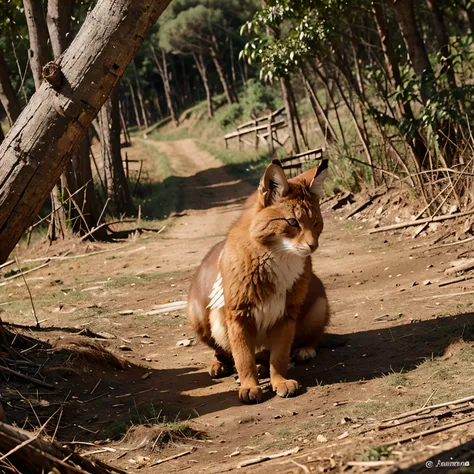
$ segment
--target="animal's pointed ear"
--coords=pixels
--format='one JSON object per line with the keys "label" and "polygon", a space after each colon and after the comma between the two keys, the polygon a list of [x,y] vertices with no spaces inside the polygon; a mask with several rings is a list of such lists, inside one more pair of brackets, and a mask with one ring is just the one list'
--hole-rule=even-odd
{"label": "animal's pointed ear", "polygon": [[287,179],[280,163],[276,163],[272,162],[266,169],[265,173],[261,179],[258,191],[259,191],[260,200],[263,206],[266,207],[276,202],[287,194],[289,187]]}
{"label": "animal's pointed ear", "polygon": [[310,184],[310,189],[311,193],[315,194],[320,198],[324,197],[324,182],[327,177],[328,173],[328,159],[323,159],[320,165],[317,169],[314,177]]}
{"label": "animal's pointed ear", "polygon": [[328,173],[328,159],[323,159],[319,167],[310,169],[302,174],[295,178],[305,183],[309,189],[311,193],[316,195],[321,198],[324,196],[324,190],[323,185]]}

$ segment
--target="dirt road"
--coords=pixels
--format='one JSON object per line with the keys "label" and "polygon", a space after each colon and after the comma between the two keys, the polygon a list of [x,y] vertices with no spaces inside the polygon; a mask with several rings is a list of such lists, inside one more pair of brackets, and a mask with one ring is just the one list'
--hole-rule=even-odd
{"label": "dirt road", "polygon": [[[184,300],[192,273],[210,247],[222,238],[253,187],[230,175],[225,166],[190,140],[171,142],[153,142],[153,146],[168,156],[175,175],[184,178],[178,201],[179,210],[163,233],[133,238],[126,244],[100,247],[111,252],[75,261],[53,261],[48,269],[40,270],[33,289],[35,295],[51,293],[51,283],[61,275],[61,288],[70,288],[87,298],[68,299],[73,292],[63,292],[64,296],[37,301],[40,313],[48,313],[50,326],[80,325],[97,332],[113,333],[106,346],[129,363],[129,369],[119,373],[97,373],[75,388],[88,392],[101,376],[102,385],[114,385],[102,399],[75,408],[75,417],[102,439],[110,436],[106,419],[134,425],[151,423],[150,416],[132,417],[151,405],[170,420],[184,419],[200,436],[163,445],[159,453],[150,451],[150,444],[139,445],[152,428],[138,428],[123,442],[131,451],[119,456],[106,451],[98,456],[121,467],[142,467],[141,472],[227,472],[248,458],[298,448],[300,453],[238,470],[242,472],[309,472],[290,461],[320,472],[339,471],[350,461],[363,459],[364,452],[408,433],[403,427],[379,431],[372,430],[383,419],[427,403],[436,403],[472,394],[474,353],[469,342],[473,332],[472,295],[456,295],[474,288],[468,281],[441,288],[436,284],[444,278],[443,271],[459,250],[428,250],[427,240],[413,241],[402,235],[367,234],[368,223],[342,219],[346,210],[336,213],[324,207],[325,229],[312,265],[327,287],[333,315],[328,336],[315,361],[290,369],[291,377],[298,379],[306,389],[295,399],[281,399],[268,392],[265,402],[255,406],[240,405],[233,376],[213,382],[206,372],[212,352],[195,340],[185,321],[184,309],[161,311],[155,306]],[[396,448],[389,458],[402,466],[433,455],[449,442],[461,442],[474,433],[473,428],[467,423],[448,435],[441,434]],[[25,322],[27,309],[19,317],[18,305],[7,305],[5,319]],[[25,297],[21,285],[0,294],[11,303]],[[192,453],[151,468],[150,462],[187,451],[196,448]],[[432,419],[409,428],[416,432],[437,423]],[[62,437],[78,435],[71,427],[64,430]],[[108,446],[117,450],[121,445],[111,441]],[[384,459],[377,449],[374,459]],[[91,411],[100,415],[90,420]]]}

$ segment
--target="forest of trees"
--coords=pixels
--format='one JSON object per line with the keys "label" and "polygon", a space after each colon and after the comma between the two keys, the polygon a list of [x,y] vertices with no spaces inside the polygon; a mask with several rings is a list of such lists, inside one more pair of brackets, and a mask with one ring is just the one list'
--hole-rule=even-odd
{"label": "forest of trees", "polygon": [[[473,143],[471,128],[472,104],[474,4],[468,0],[239,0],[173,0],[142,41],[142,45],[94,120],[51,193],[50,241],[72,233],[106,238],[107,228],[100,225],[106,215],[119,216],[136,213],[122,164],[120,133],[134,127],[145,129],[158,122],[172,121],[178,128],[182,112],[200,102],[205,102],[209,120],[213,120],[218,107],[226,109],[224,124],[252,119],[281,103],[286,109],[291,150],[296,153],[308,147],[308,138],[301,125],[301,102],[306,101],[332,155],[347,161],[353,175],[377,186],[388,179],[403,181],[426,203],[425,212],[432,216],[446,200],[453,200],[460,208],[472,205]],[[0,143],[44,80],[54,84],[55,63],[72,42],[84,22],[90,22],[94,0],[14,0],[0,3],[0,121]],[[92,138],[100,139],[103,171],[98,177],[90,145]]]}

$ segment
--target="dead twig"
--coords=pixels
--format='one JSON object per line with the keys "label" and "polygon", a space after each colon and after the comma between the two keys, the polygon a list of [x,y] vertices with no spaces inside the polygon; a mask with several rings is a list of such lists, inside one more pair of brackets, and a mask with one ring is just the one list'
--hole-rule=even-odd
{"label": "dead twig", "polygon": [[441,287],[447,286],[452,284],[460,282],[469,280],[473,278],[474,277],[467,275],[463,275],[465,276],[461,276],[448,280],[447,280],[440,282],[438,286]]}
{"label": "dead twig", "polygon": [[30,289],[23,272],[19,263],[17,257],[15,257],[18,269],[22,277],[28,292],[31,305],[33,314],[36,322],[36,327],[40,329],[40,323],[38,319],[33,299]]}
{"label": "dead twig", "polygon": [[467,424],[474,421],[474,416],[463,420],[457,421],[446,425],[435,428],[412,434],[408,436],[397,439],[384,444],[384,446],[390,446],[407,442],[432,434],[448,430],[452,428]]}
{"label": "dead twig", "polygon": [[4,279],[4,280],[0,285],[1,286],[3,286],[7,284],[7,282],[12,280],[23,276],[32,272],[36,271],[49,265],[49,263],[46,263],[39,266],[29,270],[22,272],[20,268],[20,272],[10,277]]}
{"label": "dead twig", "polygon": [[236,468],[240,468],[264,462],[278,458],[287,456],[298,453],[300,449],[298,446],[293,449],[274,454],[264,455],[244,461],[238,464]]}
{"label": "dead twig", "polygon": [[403,223],[395,224],[383,227],[375,228],[369,230],[369,234],[388,231],[395,230],[412,226],[416,226],[421,224],[434,222],[438,222],[459,217],[463,217],[465,216],[474,214],[474,210],[468,211],[446,215],[442,215]]}
{"label": "dead twig", "polygon": [[106,226],[110,226],[115,224],[124,223],[136,222],[136,219],[121,219],[123,220],[119,220],[108,222],[103,223],[93,228],[87,233],[80,238],[81,242],[87,238],[87,237],[91,236],[100,229]]}
{"label": "dead twig", "polygon": [[417,409],[397,415],[397,416],[382,420],[382,424],[383,423],[400,419],[421,413],[425,411],[432,410],[439,408],[445,407],[451,405],[457,405],[468,402],[474,400],[474,396],[470,396],[464,398],[435,405],[428,406]]}
{"label": "dead twig", "polygon": [[463,271],[469,270],[473,268],[474,268],[474,259],[469,259],[464,263],[460,265],[458,265],[452,268],[447,269],[444,273],[447,275],[451,275],[451,274]]}
{"label": "dead twig", "polygon": [[55,389],[54,385],[48,383],[25,374],[23,374],[12,369],[7,367],[3,366],[0,365],[0,371],[2,371],[26,380],[40,386],[51,389]]}
{"label": "dead twig", "polygon": [[0,269],[2,269],[16,262],[14,261],[16,260],[12,260],[8,261],[0,265]]}
{"label": "dead twig", "polygon": [[175,459],[179,458],[186,455],[190,454],[194,452],[196,448],[193,448],[191,449],[175,455],[167,457],[167,458],[160,459],[151,464],[150,467],[153,466]]}
{"label": "dead twig", "polygon": [[385,461],[355,461],[349,462],[348,461],[347,466],[352,467],[376,467],[394,465],[395,461],[391,460],[387,460]]}

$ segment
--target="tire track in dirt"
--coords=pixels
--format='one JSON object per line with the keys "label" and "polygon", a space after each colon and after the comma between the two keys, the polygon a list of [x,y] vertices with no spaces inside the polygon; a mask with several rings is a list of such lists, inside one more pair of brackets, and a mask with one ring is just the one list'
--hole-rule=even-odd
{"label": "tire track in dirt", "polygon": [[167,233],[169,237],[186,239],[226,233],[231,223],[237,218],[244,200],[254,189],[250,184],[230,174],[227,166],[207,152],[199,148],[193,139],[186,139],[170,142],[161,142],[138,139],[137,141],[151,145],[158,151],[167,155],[174,176],[184,179],[179,191],[177,215],[174,219],[179,219]]}

